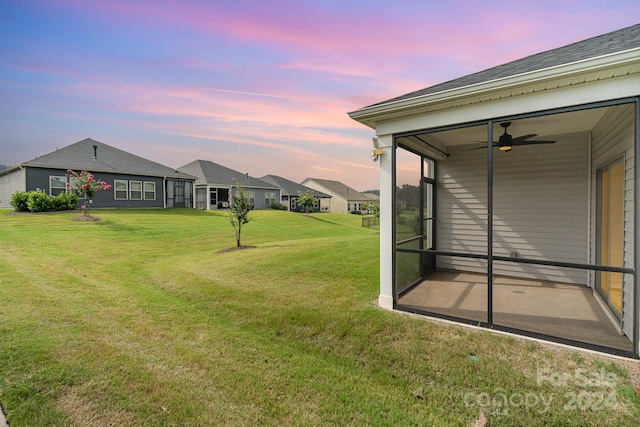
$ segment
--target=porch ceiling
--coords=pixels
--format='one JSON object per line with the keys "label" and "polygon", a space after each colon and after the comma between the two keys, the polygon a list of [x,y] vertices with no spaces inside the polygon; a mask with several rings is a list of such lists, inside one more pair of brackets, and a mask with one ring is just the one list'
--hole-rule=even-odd
{"label": "porch ceiling", "polygon": [[[504,130],[498,125],[502,121],[511,121],[512,125],[508,129],[509,134],[515,137],[530,134],[538,134],[534,139],[548,139],[553,138],[558,139],[562,135],[590,131],[594,128],[609,108],[616,107],[608,107],[535,117],[517,120],[510,120],[506,119],[494,122],[494,142]],[[476,126],[466,127],[437,132],[426,132],[419,137],[447,152],[450,147],[462,146],[486,141],[487,132],[485,124]],[[408,142],[412,137],[400,138],[400,142]]]}

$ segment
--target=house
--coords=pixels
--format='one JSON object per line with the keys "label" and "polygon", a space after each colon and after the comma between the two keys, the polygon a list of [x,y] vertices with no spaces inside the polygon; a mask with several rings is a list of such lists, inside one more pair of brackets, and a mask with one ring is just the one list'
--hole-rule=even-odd
{"label": "house", "polygon": [[51,196],[66,191],[67,173],[69,169],[79,172],[85,170],[94,174],[97,180],[104,181],[112,185],[112,190],[98,192],[92,202],[92,208],[156,208],[193,207],[193,188],[195,177],[97,141],[88,138],[76,143],[4,170],[0,172],[0,207],[10,207],[11,195],[19,191],[43,190]]}
{"label": "house", "polygon": [[[338,181],[314,178],[306,178],[301,184],[305,186],[327,194],[331,196],[328,205],[321,204],[321,209],[336,213],[341,213],[362,212],[366,211],[368,204],[372,202],[372,199],[362,194],[356,190]],[[326,203],[324,198],[321,203]]]}
{"label": "house", "polygon": [[325,205],[325,211],[328,211],[329,201],[331,196],[316,190],[306,187],[301,184],[286,179],[276,175],[267,175],[260,178],[262,180],[280,188],[281,199],[280,203],[288,208],[286,210],[298,212],[303,210],[297,202],[300,193],[306,193],[317,199],[317,201],[312,210],[314,212],[320,212],[320,207]]}
{"label": "house", "polygon": [[280,202],[280,189],[276,186],[259,179],[251,177],[248,173],[242,173],[207,160],[196,160],[177,169],[178,170],[196,177],[195,189],[196,197],[196,208],[206,210],[228,208],[231,197],[237,184],[242,186],[250,203],[257,209],[271,208],[272,204]]}
{"label": "house", "polygon": [[635,183],[638,172],[640,133],[640,25],[633,26],[527,57],[460,78],[380,102],[349,113],[351,118],[375,130],[373,154],[380,158],[380,307],[403,310],[637,358],[639,354],[640,267],[639,186]]}

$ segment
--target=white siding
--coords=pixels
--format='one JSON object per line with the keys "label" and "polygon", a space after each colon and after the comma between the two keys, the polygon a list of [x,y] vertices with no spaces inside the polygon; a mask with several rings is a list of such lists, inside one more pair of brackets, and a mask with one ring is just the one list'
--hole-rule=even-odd
{"label": "white siding", "polygon": [[[592,180],[591,227],[592,232],[591,247],[591,255],[592,261],[596,262],[596,247],[597,243],[596,228],[596,196],[597,192],[596,173],[598,169],[623,156],[625,163],[625,189],[624,196],[625,200],[624,217],[624,267],[634,268],[634,237],[633,233],[634,223],[634,165],[635,159],[633,147],[634,117],[634,109],[632,105],[624,105],[611,109],[602,119],[593,130],[592,145],[592,164],[591,168]],[[633,293],[634,279],[632,275],[624,275],[622,326],[623,330],[627,336],[632,336],[633,309]]]}
{"label": "white siding", "polygon": [[[494,151],[494,236],[493,249],[494,255],[579,263],[588,263],[587,247],[588,211],[588,133],[564,135],[556,144],[536,146],[517,146],[510,152]],[[486,254],[487,216],[487,199],[486,150],[472,150],[468,151],[452,151],[450,157],[438,164],[437,235],[437,250]],[[581,270],[508,263],[495,263],[494,274],[582,284],[587,283],[587,273]],[[439,257],[438,268],[486,272],[486,262],[472,259]]]}
{"label": "white siding", "polygon": [[26,191],[26,179],[25,170],[18,169],[13,172],[3,176],[0,176],[0,208],[11,208],[10,202],[12,194],[18,191]]}
{"label": "white siding", "polygon": [[[332,196],[331,197],[328,208],[329,212],[338,213],[348,213],[347,201],[340,197],[323,186],[318,184],[312,180],[305,180],[302,185],[324,193]],[[326,207],[326,202],[322,205]]]}

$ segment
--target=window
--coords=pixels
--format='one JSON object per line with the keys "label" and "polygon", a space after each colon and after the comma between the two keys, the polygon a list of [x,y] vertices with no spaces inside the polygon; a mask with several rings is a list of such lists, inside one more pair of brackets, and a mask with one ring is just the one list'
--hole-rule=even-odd
{"label": "window", "polygon": [[127,200],[128,198],[128,181],[124,180],[114,180],[114,198],[117,200]]}
{"label": "window", "polygon": [[129,186],[130,184],[130,199],[133,200],[142,200],[143,196],[142,191],[142,182],[140,181],[130,181]]}
{"label": "window", "polygon": [[276,193],[274,192],[266,192],[265,195],[265,204],[266,206],[270,206],[275,203],[276,203]]}
{"label": "window", "polygon": [[144,182],[144,200],[155,200],[156,198],[155,187],[155,183],[153,182]]}
{"label": "window", "polygon": [[247,200],[250,205],[255,205],[255,191],[245,191],[245,195]]}
{"label": "window", "polygon": [[55,196],[59,194],[67,192],[67,176],[49,176],[49,193],[51,196]]}

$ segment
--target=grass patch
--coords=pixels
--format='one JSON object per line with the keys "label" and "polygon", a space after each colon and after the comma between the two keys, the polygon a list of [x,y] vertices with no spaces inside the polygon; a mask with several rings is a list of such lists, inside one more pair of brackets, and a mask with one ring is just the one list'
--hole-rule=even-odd
{"label": "grass patch", "polygon": [[[0,215],[0,301],[0,401],[12,425],[450,425],[470,425],[483,415],[489,425],[637,425],[640,406],[629,364],[513,338],[425,321],[421,318],[378,310],[373,303],[378,293],[378,234],[362,227],[360,216],[334,214],[302,215],[281,211],[253,211],[241,241],[254,249],[219,252],[236,244],[226,213],[191,210],[91,210],[101,222],[71,222],[72,213],[49,215]],[[570,377],[564,384],[539,379],[541,371]],[[576,369],[581,369],[595,381],[586,384],[577,380]],[[605,373],[615,380],[595,383],[597,373]]]}

